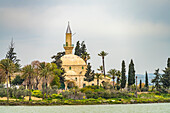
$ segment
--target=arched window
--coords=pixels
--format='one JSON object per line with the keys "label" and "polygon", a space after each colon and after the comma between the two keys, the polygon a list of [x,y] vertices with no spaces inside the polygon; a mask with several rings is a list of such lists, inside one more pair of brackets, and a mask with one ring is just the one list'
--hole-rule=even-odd
{"label": "arched window", "polygon": [[83,69],[84,69],[83,65],[82,68]]}
{"label": "arched window", "polygon": [[70,65],[69,70],[71,70],[71,66]]}
{"label": "arched window", "polygon": [[94,86],[94,83],[91,85]]}
{"label": "arched window", "polygon": [[75,79],[77,82],[77,77]]}

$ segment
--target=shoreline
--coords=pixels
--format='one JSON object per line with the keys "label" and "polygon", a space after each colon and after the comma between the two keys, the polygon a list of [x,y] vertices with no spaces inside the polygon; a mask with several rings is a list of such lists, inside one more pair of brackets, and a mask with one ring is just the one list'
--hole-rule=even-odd
{"label": "shoreline", "polygon": [[146,104],[161,103],[170,103],[170,99],[162,99],[164,100],[158,99],[157,101],[157,99],[153,101],[148,100],[147,102],[146,100],[140,101],[136,100],[132,101],[125,101],[127,102],[120,101],[116,101],[112,102],[109,100],[108,100],[104,102],[105,101],[101,101],[93,100],[94,101],[86,100],[85,102],[81,102],[81,100],[63,100],[53,101],[49,100],[43,101],[9,101],[8,104],[6,100],[4,101],[0,101],[0,106],[63,106],[68,105],[66,106],[77,105],[118,105],[123,104],[121,105],[125,104],[123,105],[132,104]]}

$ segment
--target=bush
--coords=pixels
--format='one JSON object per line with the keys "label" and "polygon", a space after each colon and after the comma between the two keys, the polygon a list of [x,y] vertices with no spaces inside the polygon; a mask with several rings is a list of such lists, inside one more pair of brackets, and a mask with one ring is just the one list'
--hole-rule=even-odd
{"label": "bush", "polygon": [[0,84],[0,88],[4,88],[4,84]]}
{"label": "bush", "polygon": [[43,96],[41,91],[39,90],[35,90],[32,92],[32,96],[39,97],[37,98],[42,98],[42,96]]}
{"label": "bush", "polygon": [[95,92],[93,91],[95,90],[89,87],[85,87],[80,90],[80,91],[84,93],[87,91]]}
{"label": "bush", "polygon": [[6,96],[6,92],[5,88],[0,88],[0,97],[5,97]]}
{"label": "bush", "polygon": [[51,95],[52,99],[63,99],[63,96],[58,94],[53,94]]}
{"label": "bush", "polygon": [[149,90],[148,89],[147,87],[143,87],[142,89],[141,87],[141,92],[145,92]]}
{"label": "bush", "polygon": [[75,89],[74,90],[66,91],[62,92],[63,97],[67,99],[85,99],[86,97],[86,95],[85,94],[80,92]]}

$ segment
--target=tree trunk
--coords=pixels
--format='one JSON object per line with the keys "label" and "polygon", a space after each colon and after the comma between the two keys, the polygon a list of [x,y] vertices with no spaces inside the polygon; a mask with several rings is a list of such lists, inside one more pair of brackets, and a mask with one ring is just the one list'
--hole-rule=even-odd
{"label": "tree trunk", "polygon": [[99,90],[99,78],[97,78],[97,84]]}
{"label": "tree trunk", "polygon": [[9,101],[9,97],[8,90],[8,72],[6,72],[6,76],[7,88],[7,103]]}
{"label": "tree trunk", "polygon": [[113,80],[113,90],[114,88],[114,78]]}
{"label": "tree trunk", "polygon": [[29,102],[31,99],[31,78],[29,74]]}
{"label": "tree trunk", "polygon": [[45,77],[46,79],[46,99],[48,99],[47,92],[47,85],[48,87],[47,82],[47,77]]}
{"label": "tree trunk", "polygon": [[36,76],[36,82],[35,89],[38,90],[38,86],[39,82],[38,78]]}
{"label": "tree trunk", "polygon": [[104,61],[104,57],[102,57],[103,64],[103,68],[104,76],[105,78],[105,68]]}
{"label": "tree trunk", "polygon": [[43,83],[42,87],[43,91],[43,100],[44,98],[44,77],[43,79]]}
{"label": "tree trunk", "polygon": [[9,75],[9,79],[10,89],[11,87],[11,75]]}
{"label": "tree trunk", "polygon": [[137,75],[136,77],[136,99],[137,97]]}

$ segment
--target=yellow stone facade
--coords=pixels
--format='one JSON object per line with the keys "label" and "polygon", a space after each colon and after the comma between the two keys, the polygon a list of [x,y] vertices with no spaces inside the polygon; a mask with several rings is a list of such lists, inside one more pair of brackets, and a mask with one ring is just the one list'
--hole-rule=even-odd
{"label": "yellow stone facade", "polygon": [[[72,35],[71,30],[69,24],[68,25],[66,32],[66,40],[65,38],[66,43],[64,44],[65,54],[62,58],[61,56],[62,64],[62,66],[64,69],[66,73],[65,74],[65,89],[67,89],[71,86],[70,85],[73,87],[76,86],[80,88],[82,88],[88,85],[97,85],[97,79],[93,79],[95,80],[88,83],[87,81],[84,81],[85,77],[84,74],[85,76],[87,65],[83,59],[76,55],[74,55],[73,56],[72,51],[74,47],[72,43]],[[108,82],[112,81],[111,80],[111,79],[107,77],[105,79],[104,76],[102,80],[99,80],[99,84],[102,84],[103,81]]]}

